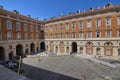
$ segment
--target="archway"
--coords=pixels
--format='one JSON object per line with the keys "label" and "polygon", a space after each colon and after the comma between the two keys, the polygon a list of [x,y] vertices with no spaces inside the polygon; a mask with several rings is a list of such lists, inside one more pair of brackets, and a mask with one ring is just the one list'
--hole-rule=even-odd
{"label": "archway", "polygon": [[25,51],[25,54],[28,54],[28,47]]}
{"label": "archway", "polygon": [[45,44],[46,43],[42,42],[40,44],[40,51],[45,51]]}
{"label": "archway", "polygon": [[38,54],[39,52],[39,47],[36,48],[37,52]]}
{"label": "archway", "polygon": [[86,51],[88,55],[92,55],[93,53],[93,43],[91,42],[87,42],[86,45]]}
{"label": "archway", "polygon": [[5,59],[4,48],[2,47],[0,47],[0,60],[4,60]]}
{"label": "archway", "polygon": [[20,44],[19,43],[16,47],[16,55],[19,56],[23,56],[23,46]]}
{"label": "archway", "polygon": [[58,51],[58,46],[56,46],[56,54]]}
{"label": "archway", "polygon": [[120,56],[120,49],[118,49],[118,56]]}
{"label": "archway", "polygon": [[34,54],[35,52],[35,45],[36,44],[32,43],[30,45],[30,50],[31,54]]}
{"label": "archway", "polygon": [[9,54],[9,60],[13,59],[14,55],[13,57],[13,52],[12,50]]}
{"label": "archway", "polygon": [[78,43],[74,42],[72,44],[72,53],[75,52],[77,53],[77,44]]}
{"label": "archway", "polygon": [[83,47],[80,47],[80,54],[83,54]]}

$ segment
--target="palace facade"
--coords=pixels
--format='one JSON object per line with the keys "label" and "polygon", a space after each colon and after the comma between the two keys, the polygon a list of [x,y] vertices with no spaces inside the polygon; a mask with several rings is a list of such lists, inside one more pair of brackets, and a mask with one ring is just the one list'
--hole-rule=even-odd
{"label": "palace facade", "polygon": [[14,57],[12,56],[23,56],[27,54],[33,54],[38,53],[42,51],[45,51],[54,53],[58,55],[69,55],[73,53],[85,55],[88,55],[94,57],[103,57],[120,58],[120,5],[114,6],[112,4],[108,4],[103,8],[99,8],[97,9],[91,8],[87,11],[81,12],[79,10],[75,13],[70,13],[67,15],[63,15],[61,14],[58,18],[52,17],[48,20],[39,21],[41,20],[31,18],[30,15],[26,16],[19,14],[20,13],[16,10],[12,11],[5,10],[1,5],[0,10],[0,60],[8,60],[12,58]]}
{"label": "palace facade", "polygon": [[53,17],[51,19],[43,21],[44,27],[43,25],[44,29],[45,39],[46,49],[48,52],[52,52],[58,54],[69,54],[67,55],[74,53],[80,54],[93,56],[104,57],[120,58],[120,7],[119,5],[115,6],[112,5],[112,4],[108,4],[103,8],[99,8],[95,10],[94,8],[91,8],[87,11],[82,12],[78,11],[75,13],[70,13],[67,15],[61,15],[57,18]]}

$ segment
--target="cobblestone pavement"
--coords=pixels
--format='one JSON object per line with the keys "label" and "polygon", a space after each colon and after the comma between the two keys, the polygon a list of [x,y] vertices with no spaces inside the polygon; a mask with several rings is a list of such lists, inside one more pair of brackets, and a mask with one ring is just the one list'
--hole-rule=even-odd
{"label": "cobblestone pavement", "polygon": [[120,70],[118,69],[114,69],[107,66],[96,63],[82,58],[77,58],[73,56],[65,56],[61,55],[63,56],[45,56],[39,57],[41,56],[35,56],[26,58],[23,60],[24,64],[23,63],[23,68],[25,71],[25,73],[23,75],[28,77],[29,78],[33,80],[120,80]]}

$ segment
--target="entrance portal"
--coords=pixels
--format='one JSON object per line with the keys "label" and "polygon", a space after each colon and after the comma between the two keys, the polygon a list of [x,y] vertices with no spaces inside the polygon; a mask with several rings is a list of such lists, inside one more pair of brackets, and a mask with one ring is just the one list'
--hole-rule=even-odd
{"label": "entrance portal", "polygon": [[0,60],[4,60],[4,56],[5,58],[4,53],[4,48],[2,47],[0,47]]}
{"label": "entrance portal", "polygon": [[118,49],[118,56],[120,56],[120,49]]}
{"label": "entrance portal", "polygon": [[40,49],[41,51],[45,51],[45,44],[46,43],[42,42],[40,44]]}
{"label": "entrance portal", "polygon": [[72,44],[72,52],[76,52],[77,54],[77,44],[78,43],[74,42]]}
{"label": "entrance portal", "polygon": [[21,44],[18,44],[16,47],[16,55],[19,56],[23,56],[23,48]]}
{"label": "entrance portal", "polygon": [[34,54],[35,52],[35,44],[33,43],[31,43],[30,48],[31,54]]}

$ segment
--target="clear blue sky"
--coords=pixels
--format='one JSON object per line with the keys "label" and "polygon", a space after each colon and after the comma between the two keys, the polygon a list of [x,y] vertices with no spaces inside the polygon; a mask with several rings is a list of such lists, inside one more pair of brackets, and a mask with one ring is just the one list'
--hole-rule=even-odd
{"label": "clear blue sky", "polygon": [[94,7],[95,9],[99,7],[97,6],[101,7],[105,7],[103,6],[108,3],[112,3],[114,5],[120,5],[120,0],[0,0],[0,5],[4,7],[4,9],[10,10],[10,11],[14,10],[18,10],[20,14],[27,15],[32,15],[30,16],[34,18],[38,17],[40,19],[44,19],[44,18],[48,19],[48,18],[52,17],[56,16],[55,17],[59,16],[59,14],[68,14],[70,12],[75,12],[80,9],[81,12],[85,10],[83,9],[87,10],[91,7]]}

